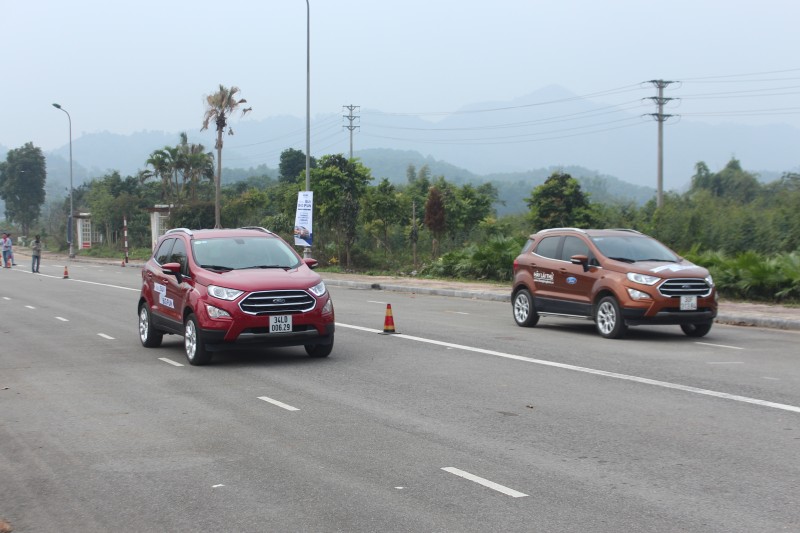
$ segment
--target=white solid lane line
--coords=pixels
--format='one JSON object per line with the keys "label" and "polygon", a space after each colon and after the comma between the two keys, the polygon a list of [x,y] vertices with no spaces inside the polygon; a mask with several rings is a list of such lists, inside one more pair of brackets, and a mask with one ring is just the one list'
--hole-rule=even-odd
{"label": "white solid lane line", "polygon": [[529,496],[526,494],[515,490],[477,476],[453,467],[443,467],[442,470],[479,484],[512,497],[516,498]]}
{"label": "white solid lane line", "polygon": [[[431,344],[449,348],[455,348],[473,352],[563,369],[629,381],[708,396],[793,412],[800,413],[800,407],[709,390],[646,378],[595,369],[533,358],[451,343],[402,334],[390,334],[383,337],[409,340]],[[345,324],[337,322],[335,326],[373,333],[381,333],[380,330]]]}
{"label": "white solid lane line", "polygon": [[271,398],[264,396],[257,398],[259,399],[277,406],[290,411],[299,411],[300,409]]}
{"label": "white solid lane line", "polygon": [[181,367],[184,366],[183,364],[179,363],[167,358],[162,358],[164,357],[158,359],[169,364],[177,367]]}
{"label": "white solid lane line", "polygon": [[738,350],[742,350],[745,348],[739,347],[726,345],[716,344],[701,342],[696,342],[696,344],[701,345],[713,347],[724,348]]}

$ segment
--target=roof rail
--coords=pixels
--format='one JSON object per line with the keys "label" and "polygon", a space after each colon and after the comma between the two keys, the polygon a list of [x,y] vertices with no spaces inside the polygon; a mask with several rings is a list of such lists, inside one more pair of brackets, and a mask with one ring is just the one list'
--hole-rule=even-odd
{"label": "roof rail", "polygon": [[620,231],[630,232],[638,234],[643,234],[637,230],[632,229],[628,228],[606,228],[607,230]]}
{"label": "roof rail", "polygon": [[587,232],[583,229],[572,227],[562,227],[560,228],[549,228],[540,230],[536,233],[541,233],[553,231],[561,231],[568,230],[575,231],[583,233]]}
{"label": "roof rail", "polygon": [[275,233],[265,228],[258,226],[244,226],[239,229],[256,230],[261,231],[270,234],[274,234]]}
{"label": "roof rail", "polygon": [[182,228],[173,228],[166,231],[165,234],[167,234],[175,232],[180,232],[185,233],[192,237],[193,233],[190,229],[181,227]]}

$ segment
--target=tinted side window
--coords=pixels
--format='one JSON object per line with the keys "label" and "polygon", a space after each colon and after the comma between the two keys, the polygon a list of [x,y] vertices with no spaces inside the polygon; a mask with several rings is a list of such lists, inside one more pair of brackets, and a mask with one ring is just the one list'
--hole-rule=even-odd
{"label": "tinted side window", "polygon": [[178,262],[181,266],[181,272],[184,276],[188,274],[188,267],[187,252],[185,244],[182,239],[176,239],[175,244],[170,254],[169,262]]}
{"label": "tinted side window", "polygon": [[569,261],[572,256],[577,255],[590,256],[589,246],[580,238],[573,236],[566,236],[564,242],[562,252],[562,260]]}
{"label": "tinted side window", "polygon": [[157,263],[162,265],[167,263],[173,246],[176,239],[165,239],[161,244],[154,255],[154,257]]}
{"label": "tinted side window", "polygon": [[561,237],[557,236],[550,237],[546,237],[540,241],[536,248],[535,253],[541,256],[554,259],[558,259],[557,254],[558,247]]}

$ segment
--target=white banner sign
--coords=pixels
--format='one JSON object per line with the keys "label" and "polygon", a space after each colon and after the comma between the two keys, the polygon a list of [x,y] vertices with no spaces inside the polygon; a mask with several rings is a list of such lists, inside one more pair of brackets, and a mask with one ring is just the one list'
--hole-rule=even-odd
{"label": "white banner sign", "polygon": [[299,191],[298,197],[294,233],[295,246],[299,246],[312,247],[313,194],[313,191]]}

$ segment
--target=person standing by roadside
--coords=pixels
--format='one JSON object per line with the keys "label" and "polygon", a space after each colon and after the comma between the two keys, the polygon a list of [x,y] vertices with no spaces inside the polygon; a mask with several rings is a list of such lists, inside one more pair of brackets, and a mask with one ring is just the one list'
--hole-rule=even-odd
{"label": "person standing by roadside", "polygon": [[17,266],[14,255],[13,248],[13,238],[12,234],[8,233],[9,245],[9,255],[11,260],[12,266]]}
{"label": "person standing by roadside", "polygon": [[32,256],[32,273],[39,273],[40,260],[41,256],[42,244],[39,235],[36,235],[34,240],[31,244]]}
{"label": "person standing by roadside", "polygon": [[11,259],[12,247],[12,243],[9,234],[4,232],[2,238],[0,241],[0,249],[2,250],[2,254],[3,268],[10,268],[9,262],[13,260]]}

